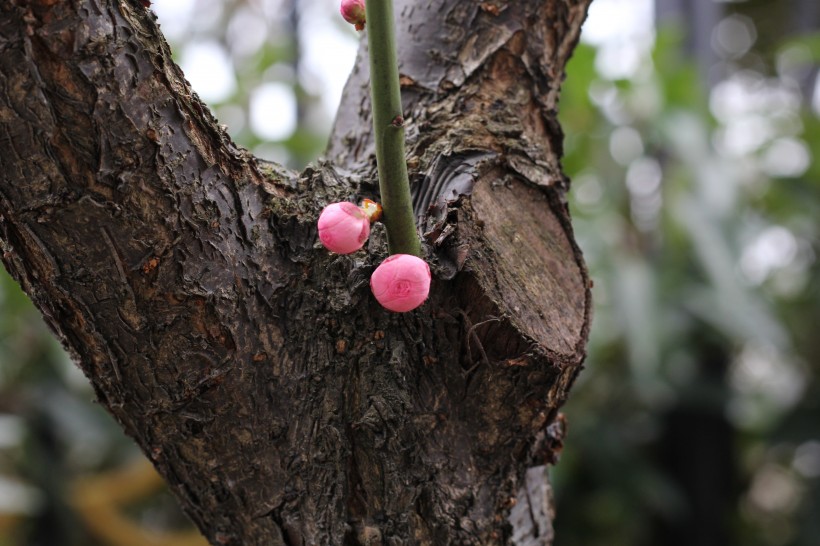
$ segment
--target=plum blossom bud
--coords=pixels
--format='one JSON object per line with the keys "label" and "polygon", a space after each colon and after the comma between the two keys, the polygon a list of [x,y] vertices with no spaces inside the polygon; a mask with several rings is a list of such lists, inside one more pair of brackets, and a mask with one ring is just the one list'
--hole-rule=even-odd
{"label": "plum blossom bud", "polygon": [[388,310],[396,312],[405,312],[413,310],[422,304],[428,298],[431,280],[431,273],[428,264],[423,260],[415,256],[404,254],[396,254],[390,256],[381,263],[373,273],[370,280],[371,290],[379,303]]}
{"label": "plum blossom bud", "polygon": [[350,202],[332,203],[325,207],[321,213],[318,222],[319,237],[323,245],[330,251],[341,254],[350,254],[360,249],[368,237],[370,230],[370,222],[362,209]]}
{"label": "plum blossom bud", "polygon": [[354,25],[356,30],[360,31],[364,29],[366,20],[365,0],[342,0],[340,10],[342,17],[349,23]]}

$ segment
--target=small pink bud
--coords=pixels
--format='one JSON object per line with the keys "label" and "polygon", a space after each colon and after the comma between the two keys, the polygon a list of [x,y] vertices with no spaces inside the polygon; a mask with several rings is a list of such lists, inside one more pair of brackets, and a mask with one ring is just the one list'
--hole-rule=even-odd
{"label": "small pink bud", "polygon": [[411,311],[421,305],[428,298],[431,279],[431,273],[428,264],[423,260],[415,256],[403,254],[396,254],[390,256],[381,263],[373,273],[370,280],[371,290],[379,303],[390,311],[399,312]]}
{"label": "small pink bud", "polygon": [[318,222],[319,237],[323,245],[330,251],[341,254],[350,254],[360,249],[368,237],[370,230],[370,222],[362,210],[354,204],[349,202],[332,203],[325,207],[320,215]]}
{"label": "small pink bud", "polygon": [[340,10],[342,17],[349,23],[354,25],[356,30],[360,31],[363,30],[366,22],[366,17],[365,0],[342,0]]}

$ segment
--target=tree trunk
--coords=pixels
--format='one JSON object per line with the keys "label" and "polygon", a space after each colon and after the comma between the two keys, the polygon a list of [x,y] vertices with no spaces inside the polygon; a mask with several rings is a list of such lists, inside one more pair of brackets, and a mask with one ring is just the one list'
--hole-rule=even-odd
{"label": "tree trunk", "polygon": [[578,37],[589,0],[398,1],[396,7],[410,168],[416,209],[434,277],[430,300],[417,311],[399,315],[383,310],[369,294],[368,276],[386,254],[385,234],[376,228],[365,254],[333,256],[317,245],[316,219],[324,203],[378,196],[370,128],[366,52],[359,54],[324,162],[299,174],[257,159],[234,145],[182,77],[151,15],[138,0],[1,0],[0,5],[0,219],[4,261],[93,384],[97,397],[156,465],[202,532],[216,545],[550,544],[552,508],[544,465],[556,459],[564,429],[557,412],[582,364],[590,317],[589,281],[571,230],[565,195],[569,184],[560,170],[561,136],[555,113],[564,66]]}

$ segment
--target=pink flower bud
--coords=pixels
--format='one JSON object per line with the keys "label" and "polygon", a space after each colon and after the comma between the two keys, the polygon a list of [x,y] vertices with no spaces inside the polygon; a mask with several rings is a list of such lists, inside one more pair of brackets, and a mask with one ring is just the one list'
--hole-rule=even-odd
{"label": "pink flower bud", "polygon": [[342,0],[340,10],[342,17],[349,23],[354,25],[356,30],[360,31],[364,29],[366,18],[365,0]]}
{"label": "pink flower bud", "polygon": [[406,312],[414,309],[421,305],[428,297],[431,280],[431,273],[428,264],[423,260],[415,256],[403,254],[396,254],[390,256],[381,263],[373,273],[370,280],[371,290],[379,303],[390,311],[399,312]]}
{"label": "pink flower bud", "polygon": [[350,254],[360,249],[368,237],[370,230],[370,222],[362,210],[354,204],[349,202],[332,203],[325,207],[320,215],[318,222],[319,237],[322,243],[328,250],[341,254]]}

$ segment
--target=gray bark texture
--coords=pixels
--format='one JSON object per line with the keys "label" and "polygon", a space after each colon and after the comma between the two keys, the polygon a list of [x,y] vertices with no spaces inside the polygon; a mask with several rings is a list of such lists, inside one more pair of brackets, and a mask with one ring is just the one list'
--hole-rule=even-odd
{"label": "gray bark texture", "polygon": [[590,318],[589,279],[573,237],[565,197],[569,185],[559,166],[562,135],[555,116],[564,67],[577,40],[589,0],[397,0],[396,11],[411,182],[427,259],[434,275],[430,300],[414,313],[394,314],[383,310],[370,295],[368,276],[387,253],[384,233],[376,228],[365,252],[333,256],[317,244],[316,219],[328,202],[379,197],[370,127],[366,53],[363,48],[349,82],[325,160],[299,174],[257,159],[234,145],[189,86],[176,65],[150,11],[137,0],[0,0],[0,235],[5,266],[28,293],[91,382],[100,401],[155,464],[193,520],[213,545],[550,545],[552,505],[545,465],[556,461],[564,427],[558,411],[582,365]]}

